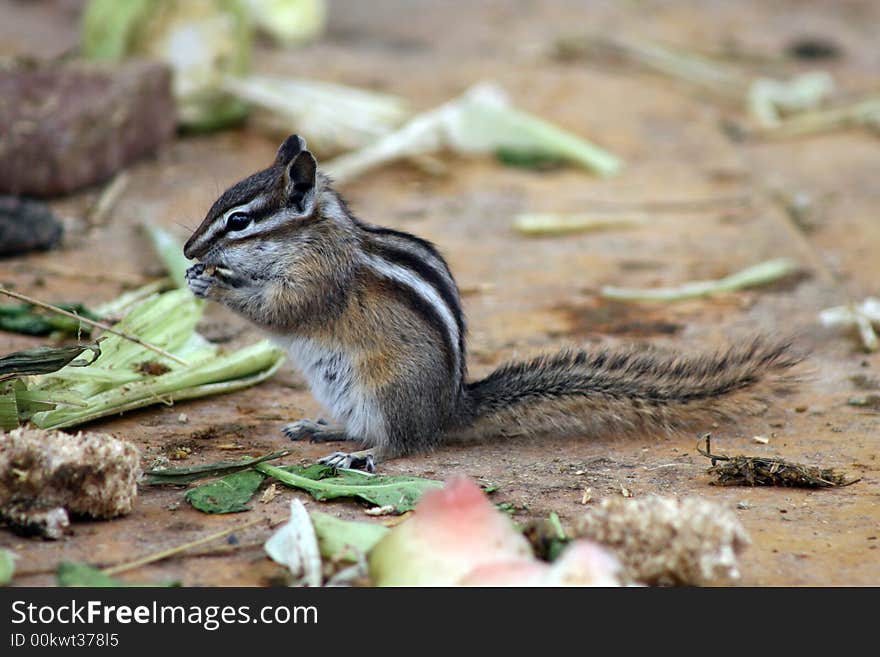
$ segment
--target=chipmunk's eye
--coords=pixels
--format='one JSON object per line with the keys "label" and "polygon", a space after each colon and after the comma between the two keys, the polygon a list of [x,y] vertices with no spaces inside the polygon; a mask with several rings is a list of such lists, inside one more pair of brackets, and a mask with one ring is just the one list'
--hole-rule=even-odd
{"label": "chipmunk's eye", "polygon": [[228,216],[226,223],[226,231],[239,231],[243,230],[249,226],[252,220],[250,216],[244,213],[238,212]]}

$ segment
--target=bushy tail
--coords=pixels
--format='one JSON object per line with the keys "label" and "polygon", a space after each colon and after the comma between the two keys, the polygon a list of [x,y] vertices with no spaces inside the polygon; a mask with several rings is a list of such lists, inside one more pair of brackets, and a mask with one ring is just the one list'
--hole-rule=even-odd
{"label": "bushy tail", "polygon": [[484,379],[468,384],[467,392],[471,405],[473,423],[465,433],[478,435],[497,434],[510,435],[548,431],[591,435],[684,430],[757,410],[771,395],[787,392],[795,381],[788,370],[803,358],[794,353],[790,341],[771,342],[755,338],[722,352],[699,354],[672,353],[653,348],[604,349],[595,352],[565,351],[527,361],[505,364]]}

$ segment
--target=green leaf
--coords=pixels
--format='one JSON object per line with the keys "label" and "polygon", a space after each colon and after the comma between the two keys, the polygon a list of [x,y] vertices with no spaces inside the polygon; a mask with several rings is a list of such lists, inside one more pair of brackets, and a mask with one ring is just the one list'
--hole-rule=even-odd
{"label": "green leaf", "polygon": [[379,476],[350,470],[338,470],[336,476],[317,480],[311,479],[289,468],[283,469],[264,463],[255,466],[257,470],[277,479],[286,485],[307,491],[317,500],[322,501],[349,497],[358,498],[379,506],[391,506],[396,513],[403,513],[414,508],[416,503],[426,491],[443,487],[442,481],[411,477]]}
{"label": "green leaf", "polygon": [[263,474],[254,470],[248,470],[232,474],[210,483],[188,490],[185,495],[185,499],[195,508],[206,513],[219,514],[240,512],[251,510],[247,505],[265,478]]}
{"label": "green leaf", "polygon": [[[64,316],[49,314],[29,304],[25,303],[20,305],[0,305],[0,330],[38,336],[48,335],[55,331],[59,331],[71,335],[76,335],[80,334],[89,335],[92,328],[74,319]],[[98,320],[103,319],[80,304],[55,304],[60,308],[77,314],[87,319]]]}
{"label": "green leaf", "polygon": [[256,458],[248,457],[239,461],[225,461],[186,467],[157,470],[149,470],[144,473],[147,477],[145,481],[146,485],[184,485],[200,479],[225,475],[248,468],[262,462],[283,457],[290,454],[290,450],[282,450]]}
{"label": "green leaf", "polygon": [[183,254],[183,249],[173,236],[167,230],[144,222],[143,226],[151,241],[155,252],[162,261],[170,277],[178,288],[187,288],[186,277],[186,271],[191,263]]}
{"label": "green leaf", "polygon": [[19,411],[16,396],[15,384],[20,383],[17,381],[0,383],[0,431],[8,431],[19,427]]}
{"label": "green leaf", "polygon": [[508,166],[536,170],[546,170],[559,167],[564,163],[564,159],[557,155],[536,150],[530,150],[505,147],[498,147],[495,151],[495,156],[498,161]]}
{"label": "green leaf", "polygon": [[387,527],[374,523],[343,520],[329,514],[318,511],[313,511],[309,514],[318,540],[321,556],[328,559],[345,559],[356,562],[358,554],[365,555],[390,531]]}
{"label": "green leaf", "polygon": [[0,586],[6,586],[11,582],[15,569],[15,561],[16,555],[12,551],[4,549],[0,549]]}
{"label": "green leaf", "polygon": [[83,53],[87,58],[106,61],[120,61],[127,54],[138,26],[144,19],[148,12],[150,0],[92,0],[83,12],[83,22],[81,30]]}
{"label": "green leaf", "polygon": [[[87,366],[94,362],[102,353],[98,343],[60,347],[42,347],[10,353],[0,358],[0,380],[27,375],[45,374],[55,372],[68,365],[73,366]],[[80,360],[73,360],[87,349],[92,351],[94,355],[90,361]]]}
{"label": "green leaf", "polygon": [[56,579],[59,586],[72,587],[169,587],[180,586],[179,582],[141,583],[131,583],[118,580],[105,574],[100,570],[87,564],[75,562],[61,562],[56,571]]}

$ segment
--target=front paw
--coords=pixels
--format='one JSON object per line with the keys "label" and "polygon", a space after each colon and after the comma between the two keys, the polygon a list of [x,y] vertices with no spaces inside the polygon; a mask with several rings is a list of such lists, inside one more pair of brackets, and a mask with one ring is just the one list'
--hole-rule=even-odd
{"label": "front paw", "polygon": [[207,298],[211,289],[217,282],[216,277],[206,272],[206,265],[203,263],[197,263],[186,270],[186,281],[189,288],[196,297],[201,298]]}

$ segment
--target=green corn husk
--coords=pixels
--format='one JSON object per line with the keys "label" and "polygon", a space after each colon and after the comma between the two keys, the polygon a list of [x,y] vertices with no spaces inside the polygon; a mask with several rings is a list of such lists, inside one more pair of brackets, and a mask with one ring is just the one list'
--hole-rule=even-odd
{"label": "green corn husk", "polygon": [[768,284],[777,281],[798,271],[800,267],[794,260],[784,258],[763,262],[720,279],[714,280],[688,282],[679,286],[648,289],[636,289],[605,286],[601,288],[600,295],[604,298],[623,301],[666,302],[705,297]]}
{"label": "green corn husk", "polygon": [[59,408],[55,410],[36,414],[32,421],[41,428],[54,429],[69,427],[109,415],[136,409],[157,403],[171,404],[177,401],[230,392],[254,385],[272,376],[283,362],[283,354],[267,341],[263,341],[224,356],[204,358],[201,364],[185,368],[163,375],[112,388],[88,398],[89,408]]}
{"label": "green corn husk", "polygon": [[377,166],[401,159],[436,153],[445,149],[464,154],[493,154],[505,161],[566,161],[602,176],[610,176],[619,172],[624,164],[615,155],[534,115],[515,109],[502,89],[492,84],[485,83],[474,86],[463,95],[433,110],[413,117],[401,127],[358,150],[338,157],[325,164],[325,170],[337,181],[348,181]]}
{"label": "green corn husk", "polygon": [[[116,326],[118,330],[135,335],[184,359],[189,365],[184,366],[114,334],[101,343],[102,355],[86,370],[72,370],[66,367],[55,373],[42,376],[29,388],[29,392],[38,392],[55,401],[59,401],[58,392],[85,401],[87,405],[66,403],[54,409],[34,413],[30,420],[37,426],[48,429],[68,427],[109,415],[161,402],[168,404],[176,401],[236,390],[260,382],[273,374],[281,364],[282,354],[266,340],[234,352],[224,353],[194,332],[202,311],[202,304],[187,290],[174,290],[151,298],[141,304]],[[166,373],[151,376],[137,366],[148,362]]]}
{"label": "green corn husk", "polygon": [[[133,291],[95,309],[103,317],[127,312],[126,317],[113,326],[116,331],[136,337],[181,359],[185,365],[117,334],[105,334],[97,344],[41,349],[19,352],[0,358],[0,429],[10,429],[28,421],[41,428],[54,429],[70,427],[103,417],[159,403],[171,404],[178,401],[234,391],[256,384],[272,376],[283,362],[283,353],[266,340],[232,352],[211,344],[195,331],[205,304],[184,287],[161,293],[156,292],[168,283],[161,281]],[[185,286],[184,272],[188,264],[179,245],[163,229],[149,228],[149,236],[176,284]],[[86,348],[97,354],[90,362],[77,357]]]}
{"label": "green corn husk", "polygon": [[171,279],[178,288],[186,288],[186,271],[190,263],[182,254],[181,247],[169,232],[161,228],[148,224],[143,224],[143,228],[149,237],[155,251],[163,261]]}
{"label": "green corn husk", "polygon": [[[62,347],[44,347],[16,352],[0,357],[0,430],[10,430],[27,420],[37,411],[51,409],[61,398],[74,405],[81,402],[74,395],[56,394],[29,391],[22,378],[29,375],[51,373],[66,367],[86,367],[96,360],[100,353],[100,348],[97,342],[92,344],[66,346]],[[92,360],[78,358],[86,350],[92,351]]]}
{"label": "green corn husk", "polygon": [[218,129],[239,122],[247,113],[246,104],[224,93],[218,86],[224,76],[245,74],[249,69],[254,31],[240,0],[189,0],[185,3],[174,0],[90,0],[83,12],[81,41],[83,55],[89,60],[117,62],[130,57],[144,57],[163,62],[173,70],[173,91],[177,105],[179,121],[185,128],[202,131]]}
{"label": "green corn husk", "polygon": [[0,383],[0,430],[7,431],[15,428],[19,426],[19,415],[17,402],[14,387],[14,382]]}

